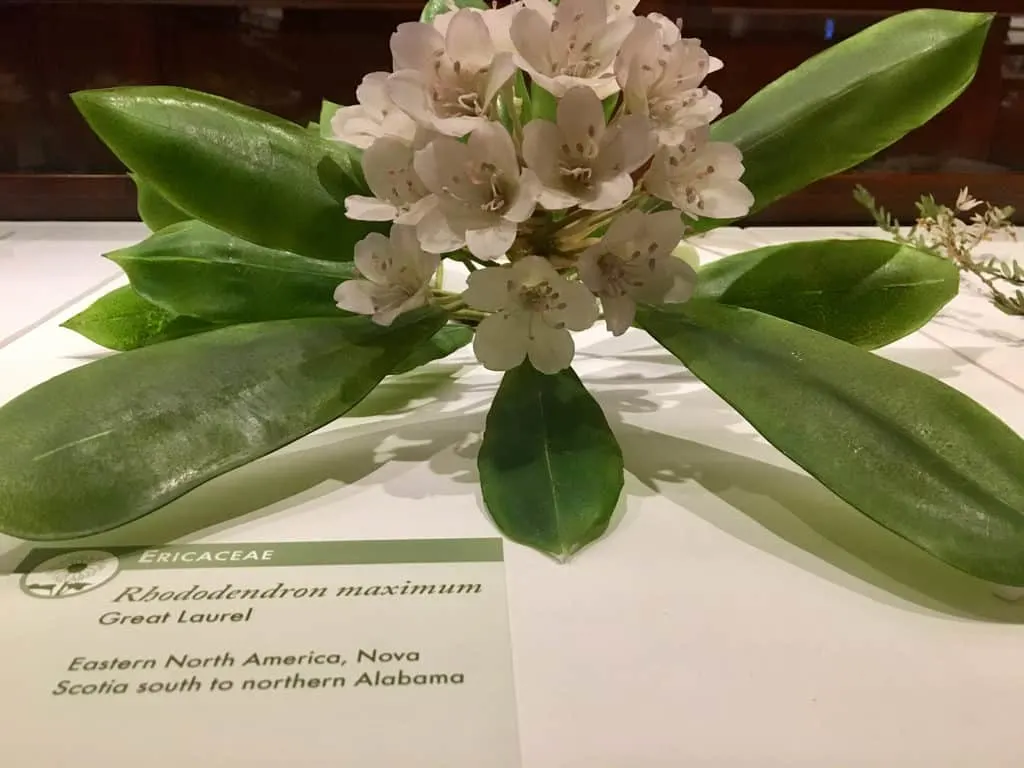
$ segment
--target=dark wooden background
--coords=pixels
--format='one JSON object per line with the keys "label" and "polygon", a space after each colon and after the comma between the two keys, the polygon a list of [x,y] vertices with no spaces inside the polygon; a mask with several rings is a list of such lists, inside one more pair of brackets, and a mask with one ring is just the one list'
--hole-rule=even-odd
{"label": "dark wooden background", "polygon": [[[389,36],[399,22],[417,18],[421,0],[190,0],[132,0],[98,3],[75,0],[0,0],[0,219],[136,219],[134,190],[117,159],[89,132],[67,95],[75,90],[133,84],[174,84],[216,93],[302,122],[317,119],[321,98],[352,104],[356,86],[365,72],[390,68]],[[851,200],[854,184],[863,183],[904,220],[913,217],[913,202],[924,192],[950,200],[966,184],[976,196],[1024,211],[1024,46],[1010,43],[1011,15],[1024,16],[1024,0],[929,0],[927,6],[999,13],[975,82],[954,105],[930,123],[858,169],[820,183],[769,208],[750,221],[763,224],[867,224],[864,212]],[[688,34],[701,37],[710,51],[727,63],[711,84],[732,111],[763,86],[807,58],[889,14],[920,4],[898,0],[846,0],[857,9],[841,8],[840,0],[642,0],[640,9],[684,18]],[[832,40],[826,39],[826,24],[833,29]]]}

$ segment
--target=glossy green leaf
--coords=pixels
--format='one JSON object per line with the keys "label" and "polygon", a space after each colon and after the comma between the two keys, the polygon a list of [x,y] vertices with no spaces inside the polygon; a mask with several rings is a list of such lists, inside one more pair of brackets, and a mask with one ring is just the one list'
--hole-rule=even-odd
{"label": "glossy green leaf", "polygon": [[[743,180],[756,197],[755,211],[820,179],[858,165],[933,118],[959,96],[974,77],[993,16],[986,14],[931,10],[916,10],[891,16],[820,53],[758,92],[735,112],[712,125],[712,139],[736,144],[743,152],[746,171]],[[698,224],[698,229],[708,229],[722,222],[707,220]]]}
{"label": "glossy green leaf", "polygon": [[276,450],[343,415],[367,395],[396,364],[437,331],[445,319],[438,313],[425,313],[387,329],[376,328],[366,318],[330,319],[316,318],[240,325],[101,359],[47,381],[0,408],[0,531],[20,538],[46,540],[77,537],[115,528],[152,512],[215,477]]}
{"label": "glossy green leaf", "polygon": [[334,116],[341,106],[325,99],[322,103],[319,124],[320,136],[326,139],[330,139],[333,135],[333,131],[331,123]]}
{"label": "glossy green leaf", "polygon": [[371,231],[382,231],[379,226],[345,219],[343,198],[348,194],[366,194],[357,152],[348,146],[319,138],[303,127],[264,112],[218,97],[181,88],[161,86],[135,86],[75,93],[73,99],[90,126],[128,168],[154,186],[163,197],[186,214],[236,236],[264,246],[327,260],[351,260],[355,243]]}
{"label": "glossy green leaf", "polygon": [[[437,16],[452,10],[452,0],[428,0],[423,9],[420,20],[423,22],[430,22]],[[454,5],[458,8],[473,8],[481,10],[486,10],[490,6],[482,0],[454,0]]]}
{"label": "glossy green leaf", "polygon": [[888,241],[864,239],[799,242],[766,247],[726,257],[701,267],[695,296],[753,309],[803,325],[865,348],[877,348],[898,340],[922,327],[959,292],[959,271],[951,261],[917,249]]}
{"label": "glossy green leaf", "polygon": [[553,122],[557,122],[557,110],[558,102],[555,96],[536,83],[532,83],[530,91],[531,119],[544,119]]}
{"label": "glossy green leaf", "polygon": [[140,219],[150,230],[154,232],[177,223],[189,220],[189,216],[164,198],[154,186],[135,174],[129,174],[137,190],[137,206]]}
{"label": "glossy green leaf", "polygon": [[624,483],[622,453],[601,409],[571,369],[551,376],[539,373],[528,362],[505,374],[488,415],[478,462],[483,499],[495,523],[510,539],[564,559],[605,533]]}
{"label": "glossy green leaf", "polygon": [[756,311],[709,302],[693,302],[684,314],[644,308],[639,314],[640,325],[741,414],[769,442],[859,511],[941,560],[969,574],[998,583],[1024,586],[1024,441],[1005,424],[967,396],[933,378],[823,334]]}
{"label": "glossy green leaf", "polygon": [[140,296],[128,285],[114,290],[100,298],[83,311],[64,322],[61,326],[76,332],[99,345],[112,350],[127,351],[212,330],[218,326],[197,318],[177,315],[150,302]]}
{"label": "glossy green leaf", "polygon": [[341,314],[333,299],[336,286],[355,275],[352,264],[316,260],[290,253],[261,247],[224,233],[200,222],[185,222],[160,231],[139,244],[107,254],[128,276],[134,289],[144,298],[175,314],[191,316],[218,323],[234,323],[318,316],[335,317]]}
{"label": "glossy green leaf", "polygon": [[464,347],[472,341],[474,334],[471,328],[457,324],[449,324],[440,330],[427,342],[417,347],[405,360],[395,367],[392,373],[396,375],[408,372],[434,361],[443,359]]}

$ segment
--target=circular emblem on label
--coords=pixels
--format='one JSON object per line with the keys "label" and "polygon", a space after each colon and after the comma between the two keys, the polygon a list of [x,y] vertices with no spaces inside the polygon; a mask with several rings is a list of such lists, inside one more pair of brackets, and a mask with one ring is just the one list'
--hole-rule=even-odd
{"label": "circular emblem on label", "polygon": [[21,582],[22,589],[31,596],[47,599],[71,597],[91,591],[112,579],[119,572],[119,560],[114,554],[100,550],[82,550],[58,555],[41,563],[23,576]]}

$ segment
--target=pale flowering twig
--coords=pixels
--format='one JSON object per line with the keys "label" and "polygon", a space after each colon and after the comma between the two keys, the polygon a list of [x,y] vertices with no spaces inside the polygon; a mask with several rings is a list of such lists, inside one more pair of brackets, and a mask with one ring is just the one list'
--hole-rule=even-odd
{"label": "pale flowering twig", "polygon": [[[1024,315],[1024,294],[1019,287],[1024,286],[1024,267],[1016,261],[1005,262],[991,257],[987,259],[976,258],[973,252],[984,243],[1000,237],[1013,240],[1018,238],[1011,220],[1015,210],[1011,207],[999,207],[973,198],[966,187],[961,190],[952,208],[937,203],[932,195],[923,196],[916,204],[919,216],[905,235],[898,221],[876,202],[872,195],[861,185],[854,192],[855,199],[871,212],[878,226],[899,241],[933,252],[956,263],[962,273],[973,275],[985,285],[994,304],[1008,315]],[[1011,285],[1010,292],[1003,291],[1002,284]]]}

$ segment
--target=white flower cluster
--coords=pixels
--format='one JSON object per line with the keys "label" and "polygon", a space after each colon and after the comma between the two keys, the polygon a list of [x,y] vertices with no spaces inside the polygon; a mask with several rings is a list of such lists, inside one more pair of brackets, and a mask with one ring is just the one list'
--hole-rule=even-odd
{"label": "white flower cluster", "polygon": [[[491,370],[509,370],[528,359],[538,370],[552,374],[569,366],[575,351],[570,331],[584,330],[599,320],[598,299],[608,329],[618,336],[632,325],[637,304],[686,301],[697,278],[692,268],[672,253],[685,234],[684,217],[738,218],[748,213],[754,198],[740,181],[744,168],[737,147],[709,140],[709,125],[721,112],[721,100],[701,83],[723,65],[663,15],[635,16],[636,0],[520,0],[494,10],[454,9],[427,23],[402,23],[390,40],[395,72],[367,74],[357,92],[358,105],[340,108],[331,122],[336,139],[363,149],[363,171],[373,196],[351,196],[345,202],[351,219],[393,223],[390,238],[373,234],[358,245],[354,262],[365,279],[347,281],[335,293],[338,306],[389,325],[398,315],[433,300],[477,325],[474,348],[481,363]],[[455,298],[430,287],[442,253],[466,263],[472,271],[466,293]],[[556,101],[554,111],[539,117],[530,95]],[[654,197],[673,207],[654,214],[640,209]]]}

